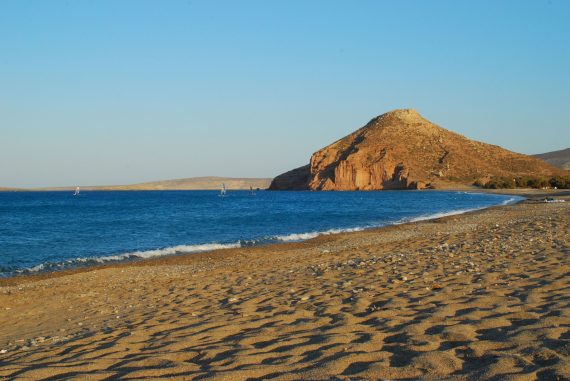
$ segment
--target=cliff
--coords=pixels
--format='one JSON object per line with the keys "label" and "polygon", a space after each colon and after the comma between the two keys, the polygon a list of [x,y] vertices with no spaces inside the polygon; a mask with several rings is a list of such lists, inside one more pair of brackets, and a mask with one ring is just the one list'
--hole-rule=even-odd
{"label": "cliff", "polygon": [[451,183],[470,184],[477,180],[484,180],[494,176],[508,177],[525,176],[547,176],[557,174],[559,170],[540,160],[529,156],[512,152],[497,146],[471,140],[463,136],[440,127],[427,120],[414,110],[404,109],[389,112],[374,118],[362,128],[314,153],[310,160],[310,164],[285,173],[276,177],[270,185],[270,190],[361,190],[437,188],[446,186]]}

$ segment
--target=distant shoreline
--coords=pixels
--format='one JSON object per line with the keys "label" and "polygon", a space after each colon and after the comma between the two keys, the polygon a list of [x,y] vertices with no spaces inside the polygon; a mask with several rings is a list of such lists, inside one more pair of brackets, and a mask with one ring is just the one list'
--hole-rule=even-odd
{"label": "distant shoreline", "polygon": [[219,190],[224,183],[228,190],[249,190],[251,188],[258,189],[256,188],[264,189],[268,188],[272,178],[239,178],[210,176],[208,177],[197,177],[180,179],[157,181],[148,182],[125,185],[103,185],[99,186],[89,185],[59,186],[53,187],[23,188],[0,188],[0,191],[20,191],[24,192],[47,191],[73,191],[79,186],[82,191],[149,191],[172,190]]}

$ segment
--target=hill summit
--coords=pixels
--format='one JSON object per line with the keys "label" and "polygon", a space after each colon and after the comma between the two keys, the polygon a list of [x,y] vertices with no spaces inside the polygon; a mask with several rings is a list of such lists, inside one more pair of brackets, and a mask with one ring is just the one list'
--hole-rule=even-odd
{"label": "hill summit", "polygon": [[556,174],[560,171],[541,160],[525,155],[512,152],[497,146],[471,140],[461,135],[445,129],[431,122],[412,109],[400,109],[386,113],[374,118],[363,127],[343,138],[319,150],[313,154],[308,165],[290,171],[276,177],[272,182],[269,189],[276,190],[359,190],[439,188],[451,184],[471,184],[477,180],[484,181],[492,177],[549,176]]}

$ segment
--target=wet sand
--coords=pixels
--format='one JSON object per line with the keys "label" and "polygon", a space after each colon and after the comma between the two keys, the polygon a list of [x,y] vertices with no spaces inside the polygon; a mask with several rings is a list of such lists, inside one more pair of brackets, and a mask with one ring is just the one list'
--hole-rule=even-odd
{"label": "wet sand", "polygon": [[548,204],[532,201],[428,221],[366,231],[321,237],[305,242],[172,257],[41,276],[4,280],[0,289],[0,379],[54,379],[103,380],[178,379],[377,380],[566,380],[570,379],[570,196],[565,203]]}

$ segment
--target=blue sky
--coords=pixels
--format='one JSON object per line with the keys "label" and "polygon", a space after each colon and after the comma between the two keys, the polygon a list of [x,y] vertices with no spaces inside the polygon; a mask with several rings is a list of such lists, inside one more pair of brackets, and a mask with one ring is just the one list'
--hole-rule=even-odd
{"label": "blue sky", "polygon": [[270,177],[307,162],[314,151],[355,130],[375,116],[395,108],[414,108],[437,124],[472,138],[524,153],[537,153],[570,147],[570,1],[214,1],[97,1],[1,0],[0,5],[0,185],[22,187],[85,184],[113,184],[208,175],[243,177]]}

